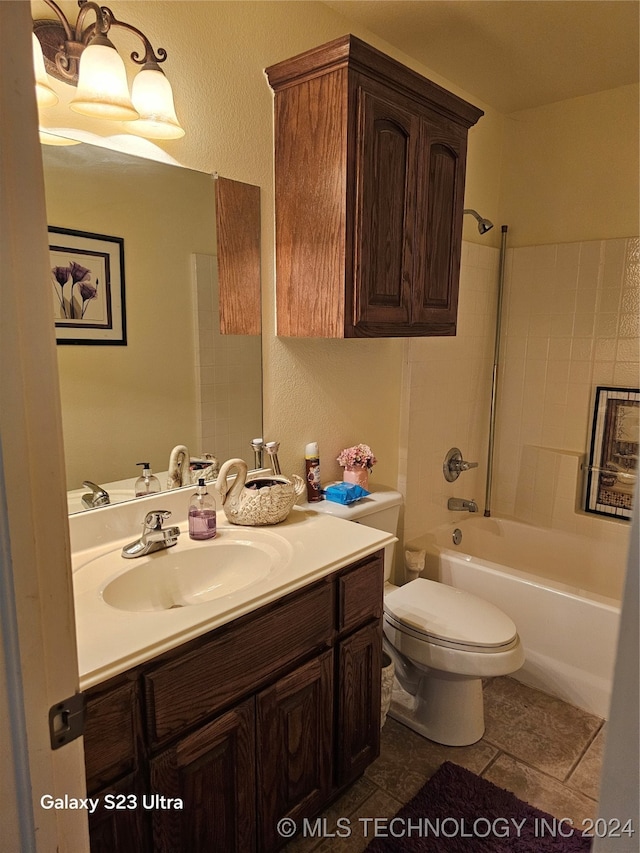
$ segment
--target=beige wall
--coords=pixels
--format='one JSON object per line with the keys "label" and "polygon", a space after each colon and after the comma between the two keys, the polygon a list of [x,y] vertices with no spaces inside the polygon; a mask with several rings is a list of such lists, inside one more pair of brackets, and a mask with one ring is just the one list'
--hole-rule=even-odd
{"label": "beige wall", "polygon": [[[118,5],[120,16],[143,28],[170,52],[166,67],[176,93],[177,108],[188,133],[183,140],[163,145],[172,156],[187,166],[261,185],[262,200],[265,439],[280,441],[283,472],[302,472],[304,444],[319,441],[324,480],[340,475],[335,458],[343,446],[362,441],[370,444],[380,460],[374,478],[393,485],[397,483],[401,385],[404,344],[401,340],[373,341],[294,340],[275,337],[272,95],[262,69],[271,64],[351,31],[394,55],[399,53],[363,30],[353,27],[321,3],[237,2],[123,2]],[[503,118],[487,107],[486,115],[470,133],[467,202],[495,220],[498,215],[499,174]],[[468,239],[480,239],[471,219]],[[443,79],[412,63],[419,70],[445,85]],[[49,117],[48,123],[70,122],[74,119]]]}
{"label": "beige wall", "polygon": [[[499,250],[463,241],[458,326],[456,337],[415,339],[410,342],[406,372],[406,428],[402,436],[403,457],[405,461],[403,490],[406,495],[404,540],[410,542],[436,525],[456,518],[447,508],[448,497],[474,498],[482,511],[485,485],[496,304],[496,290]],[[443,463],[447,452],[452,446],[461,449],[465,460],[479,463],[477,468],[464,473],[455,483],[448,483],[443,476]]]}
{"label": "beige wall", "polygon": [[631,85],[512,114],[506,118],[501,201],[502,221],[510,225],[509,245],[519,246],[636,236],[639,232],[639,86]]}
{"label": "beige wall", "polygon": [[[304,444],[319,441],[325,480],[340,475],[334,458],[343,446],[360,441],[370,443],[380,460],[373,478],[407,491],[407,533],[416,534],[446,516],[440,459],[451,444],[460,443],[465,455],[482,464],[464,483],[465,496],[480,498],[484,489],[488,408],[499,225],[508,223],[510,246],[633,236],[638,233],[637,87],[627,87],[504,117],[362,29],[354,27],[321,3],[307,2],[153,2],[120,2],[121,15],[144,28],[170,52],[166,68],[174,86],[178,110],[188,134],[183,140],[163,145],[181,163],[262,186],[265,438],[280,441],[283,471],[301,471]],[[272,96],[262,71],[266,66],[351,31],[485,109],[485,115],[470,132],[465,203],[494,221],[497,227],[481,239],[470,216],[465,220],[460,333],[455,340],[400,341],[338,341],[285,339],[275,337]]]}
{"label": "beige wall", "polygon": [[166,471],[172,446],[183,443],[197,452],[195,345],[193,331],[192,282],[192,252],[215,255],[214,185],[211,176],[150,161],[110,155],[98,168],[93,152],[82,146],[61,149],[45,146],[47,214],[51,225],[124,238],[125,290],[128,341],[126,346],[58,345],[68,488],[80,488],[86,478],[99,483],[137,476],[136,462],[149,460],[156,471]]}

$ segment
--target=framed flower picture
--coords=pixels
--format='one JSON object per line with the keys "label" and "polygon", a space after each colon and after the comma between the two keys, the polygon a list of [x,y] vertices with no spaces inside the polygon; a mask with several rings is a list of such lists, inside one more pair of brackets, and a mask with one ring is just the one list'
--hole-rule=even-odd
{"label": "framed flower picture", "polygon": [[49,226],[50,273],[57,344],[126,345],[125,279],[124,274],[124,242],[123,238]]}
{"label": "framed flower picture", "polygon": [[637,480],[640,442],[640,389],[598,386],[596,390],[590,449],[587,471],[585,511],[629,520],[632,516],[634,491]]}

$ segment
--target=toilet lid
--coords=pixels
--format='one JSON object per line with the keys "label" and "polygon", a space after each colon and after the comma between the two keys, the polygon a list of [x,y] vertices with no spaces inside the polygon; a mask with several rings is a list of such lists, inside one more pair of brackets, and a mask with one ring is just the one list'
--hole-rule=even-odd
{"label": "toilet lid", "polygon": [[496,648],[512,644],[518,634],[513,621],[497,607],[471,594],[439,582],[419,578],[385,595],[384,611],[400,629],[404,626],[436,642],[460,644],[477,648]]}

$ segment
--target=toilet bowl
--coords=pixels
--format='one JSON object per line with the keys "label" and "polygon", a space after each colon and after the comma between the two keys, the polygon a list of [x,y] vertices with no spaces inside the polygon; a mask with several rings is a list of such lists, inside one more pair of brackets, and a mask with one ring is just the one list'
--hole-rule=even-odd
{"label": "toilet bowl", "polygon": [[[461,746],[477,742],[484,734],[483,678],[513,673],[524,663],[524,653],[514,622],[498,608],[476,596],[439,582],[418,578],[400,587],[391,584],[393,545],[385,550],[384,567],[385,580],[383,625],[385,650],[394,662],[396,678],[389,715],[429,739],[446,745]],[[307,505],[310,510],[325,512],[396,535],[402,496],[397,492],[378,485],[370,495],[353,505],[345,506],[326,501]]]}
{"label": "toilet bowl", "polygon": [[393,695],[389,714],[426,737],[439,743],[455,746],[469,745],[479,740],[484,733],[483,678],[512,673],[524,663],[524,653],[515,625],[509,617],[493,605],[473,595],[438,582],[419,578],[401,587],[385,586],[383,627],[386,651],[394,660],[399,688]]}

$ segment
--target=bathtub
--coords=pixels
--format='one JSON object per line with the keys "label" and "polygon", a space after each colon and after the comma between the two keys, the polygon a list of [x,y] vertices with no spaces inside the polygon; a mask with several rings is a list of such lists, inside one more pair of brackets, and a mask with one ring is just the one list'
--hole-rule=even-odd
{"label": "bathtub", "polygon": [[[494,604],[510,616],[516,625],[525,650],[525,664],[513,677],[530,686],[538,688],[600,717],[607,718],[612,685],[620,611],[620,601],[606,593],[622,587],[626,562],[626,548],[619,541],[602,543],[559,531],[544,530],[511,520],[476,517],[444,524],[410,546],[427,550],[424,575],[477,595]],[[456,528],[463,534],[459,545],[454,544],[451,538]]]}

